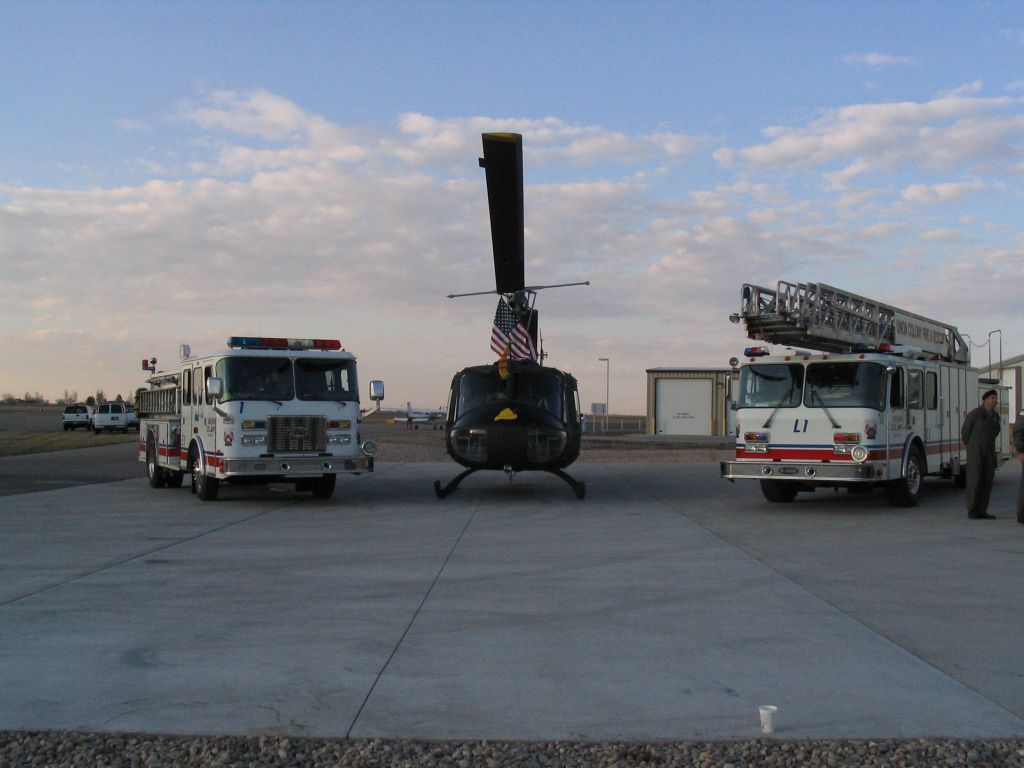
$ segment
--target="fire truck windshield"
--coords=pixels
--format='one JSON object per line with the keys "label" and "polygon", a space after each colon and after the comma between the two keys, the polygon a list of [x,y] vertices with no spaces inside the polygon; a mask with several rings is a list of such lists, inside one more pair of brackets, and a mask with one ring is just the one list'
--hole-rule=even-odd
{"label": "fire truck windshield", "polygon": [[358,401],[354,361],[346,360],[310,358],[296,360],[294,366],[290,358],[245,357],[230,357],[217,361],[216,374],[224,380],[223,402],[235,400],[263,400],[281,402],[296,399],[307,401]]}
{"label": "fire truck windshield", "polygon": [[358,391],[355,379],[355,369],[354,362],[350,360],[322,359],[301,359],[295,361],[296,388],[298,399],[309,401],[358,401]]}
{"label": "fire truck windshield", "polygon": [[219,360],[216,365],[217,376],[224,380],[224,394],[220,401],[243,400],[263,400],[283,402],[294,399],[295,391],[291,360],[287,358],[247,357],[230,357]]}
{"label": "fire truck windshield", "polygon": [[804,366],[795,363],[785,364],[752,364],[744,366],[740,373],[738,400],[738,408],[766,408],[795,407],[801,403],[804,372]]}
{"label": "fire truck windshield", "polygon": [[854,407],[883,410],[885,405],[886,375],[885,367],[879,363],[867,362],[818,362],[807,365],[806,382],[805,405],[812,407],[824,406],[829,408]]}

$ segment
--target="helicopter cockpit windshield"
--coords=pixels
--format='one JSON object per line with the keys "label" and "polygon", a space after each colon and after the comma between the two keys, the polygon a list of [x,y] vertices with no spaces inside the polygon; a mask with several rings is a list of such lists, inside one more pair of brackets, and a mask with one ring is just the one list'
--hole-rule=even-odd
{"label": "helicopter cockpit windshield", "polygon": [[[512,404],[535,406],[559,419],[563,418],[562,387],[561,378],[548,371],[535,374],[518,373],[514,376],[512,386]],[[509,384],[498,375],[473,372],[467,372],[461,377],[458,401],[456,407],[456,417],[460,417],[482,406],[509,403]]]}

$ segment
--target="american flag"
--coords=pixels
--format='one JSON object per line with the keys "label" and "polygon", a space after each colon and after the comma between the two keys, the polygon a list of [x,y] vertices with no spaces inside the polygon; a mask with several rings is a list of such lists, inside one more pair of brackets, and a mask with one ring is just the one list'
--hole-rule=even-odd
{"label": "american flag", "polygon": [[495,314],[490,343],[491,349],[500,356],[504,352],[506,345],[510,347],[510,359],[517,360],[527,359],[537,362],[537,351],[529,332],[519,320],[504,298],[500,298]]}

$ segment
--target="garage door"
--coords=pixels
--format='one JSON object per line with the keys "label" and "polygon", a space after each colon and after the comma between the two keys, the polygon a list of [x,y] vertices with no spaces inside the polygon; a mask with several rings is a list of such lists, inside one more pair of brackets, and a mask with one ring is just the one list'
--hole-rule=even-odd
{"label": "garage door", "polygon": [[656,428],[658,434],[699,435],[712,435],[712,407],[713,379],[659,379],[655,381],[656,393]]}

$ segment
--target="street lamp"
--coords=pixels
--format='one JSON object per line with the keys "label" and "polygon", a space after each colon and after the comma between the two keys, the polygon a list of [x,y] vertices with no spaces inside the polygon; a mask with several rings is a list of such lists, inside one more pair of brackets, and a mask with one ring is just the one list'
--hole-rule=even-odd
{"label": "street lamp", "polygon": [[1002,332],[1000,328],[989,332],[988,336],[989,358],[988,372],[991,376],[992,368],[992,354],[991,339],[992,335],[998,333],[999,335],[999,372],[998,379],[1001,384],[1002,380]]}
{"label": "street lamp", "polygon": [[610,385],[610,359],[606,357],[602,357],[597,359],[606,363],[606,389],[605,412],[605,434],[608,430],[609,399]]}

